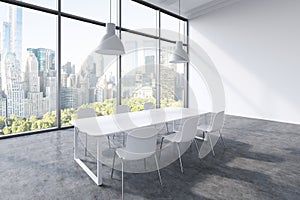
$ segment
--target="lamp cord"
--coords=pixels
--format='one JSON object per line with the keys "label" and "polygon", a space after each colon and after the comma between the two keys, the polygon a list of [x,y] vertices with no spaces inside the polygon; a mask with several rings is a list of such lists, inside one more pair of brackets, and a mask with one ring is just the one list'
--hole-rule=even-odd
{"label": "lamp cord", "polygon": [[111,0],[110,1],[110,24],[111,22]]}
{"label": "lamp cord", "polygon": [[[180,42],[180,27],[181,29],[180,24],[180,19],[178,19],[179,21],[179,27],[178,38]],[[180,15],[180,8],[181,10],[180,5],[180,0],[179,1],[179,17]]]}

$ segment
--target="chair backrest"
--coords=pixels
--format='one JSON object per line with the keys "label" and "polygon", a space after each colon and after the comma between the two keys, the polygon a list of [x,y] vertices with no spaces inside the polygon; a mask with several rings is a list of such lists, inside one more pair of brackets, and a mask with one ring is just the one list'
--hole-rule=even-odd
{"label": "chair backrest", "polygon": [[92,108],[80,108],[77,112],[77,118],[79,119],[92,117],[96,117],[96,113],[94,109]]}
{"label": "chair backrest", "polygon": [[130,112],[130,107],[127,105],[118,105],[116,108],[116,114],[127,113],[125,112]]}
{"label": "chair backrest", "polygon": [[197,133],[197,126],[199,119],[199,117],[193,117],[184,121],[184,123],[182,127],[182,130],[178,133],[182,135],[181,136],[180,142],[187,142],[193,140]]}
{"label": "chair backrest", "polygon": [[223,126],[224,120],[224,111],[222,111],[217,113],[216,113],[213,119],[212,125],[211,126],[211,130],[212,132],[221,130]]}
{"label": "chair backrest", "polygon": [[148,110],[153,109],[155,108],[153,103],[151,102],[148,102],[144,103],[144,110]]}
{"label": "chair backrest", "polygon": [[125,150],[129,152],[138,154],[145,153],[154,153],[156,150],[157,134],[157,130],[154,128],[156,127],[145,127],[147,128],[142,128],[136,129],[128,133],[127,138]]}

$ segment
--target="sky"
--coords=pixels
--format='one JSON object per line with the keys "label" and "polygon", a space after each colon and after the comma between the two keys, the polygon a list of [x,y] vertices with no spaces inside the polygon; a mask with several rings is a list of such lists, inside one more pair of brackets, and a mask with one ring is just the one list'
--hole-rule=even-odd
{"label": "sky", "polygon": [[[77,68],[76,72],[87,57],[97,46],[105,33],[105,27],[102,27],[65,18],[62,18],[62,64],[71,61]],[[22,44],[23,64],[26,59],[26,48],[48,48],[56,51],[57,35],[57,16],[29,9],[23,8],[23,37]],[[62,11],[74,14],[104,22],[109,22],[109,0],[62,0]],[[131,29],[152,28],[154,29],[157,24],[157,12],[129,0],[122,0],[123,2],[122,25]],[[52,9],[56,9],[56,1],[52,0],[23,0],[25,2],[47,7]],[[3,27],[3,21],[8,21],[8,4],[0,2],[0,16],[1,34]],[[178,20],[170,20],[170,18],[166,18],[162,23],[165,29],[178,31]],[[116,24],[117,15],[116,10],[117,7],[116,0],[112,0],[112,22]]]}

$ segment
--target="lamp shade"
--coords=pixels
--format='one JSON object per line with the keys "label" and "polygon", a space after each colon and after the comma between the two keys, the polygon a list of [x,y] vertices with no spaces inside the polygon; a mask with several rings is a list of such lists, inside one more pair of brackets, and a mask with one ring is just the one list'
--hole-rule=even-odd
{"label": "lamp shade", "polygon": [[183,47],[183,43],[181,41],[177,41],[176,43],[176,47],[171,57],[170,62],[171,63],[185,63],[189,62],[189,58],[187,54],[184,50]]}
{"label": "lamp shade", "polygon": [[115,24],[111,23],[107,23],[106,26],[107,29],[105,30],[107,31],[100,42],[100,43],[96,50],[96,53],[108,55],[120,55],[125,53],[123,44],[119,37],[115,34]]}

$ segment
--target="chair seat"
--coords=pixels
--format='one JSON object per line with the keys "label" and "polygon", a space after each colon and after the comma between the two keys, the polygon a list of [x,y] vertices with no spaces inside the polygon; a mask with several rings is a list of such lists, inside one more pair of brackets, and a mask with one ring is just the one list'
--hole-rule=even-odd
{"label": "chair seat", "polygon": [[179,132],[177,131],[164,137],[164,140],[167,140],[171,142],[176,142],[177,143],[181,142],[181,139],[179,134],[176,134]]}
{"label": "chair seat", "polygon": [[116,153],[118,156],[119,157],[125,160],[137,160],[146,158],[151,156],[151,155],[155,153],[156,152],[144,153],[135,153],[127,151],[126,148],[118,148],[117,150],[116,148]]}
{"label": "chair seat", "polygon": [[211,126],[207,124],[205,124],[197,126],[197,130],[199,130],[205,132],[210,132],[211,130]]}

